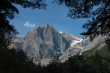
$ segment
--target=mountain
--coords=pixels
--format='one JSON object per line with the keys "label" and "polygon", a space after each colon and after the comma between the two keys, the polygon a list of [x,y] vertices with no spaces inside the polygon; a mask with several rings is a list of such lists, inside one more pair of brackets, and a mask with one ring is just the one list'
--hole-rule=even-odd
{"label": "mountain", "polygon": [[[89,41],[89,38],[86,39],[83,41],[86,45],[85,45],[85,49],[83,50],[83,55],[86,55],[86,56],[92,56],[98,53],[101,56],[107,57],[109,55],[110,56],[110,54],[109,54],[109,47],[107,45],[105,41],[106,41],[106,37],[105,36],[99,35],[99,36],[95,37],[93,41]],[[88,42],[89,42],[89,43]],[[88,44],[87,43],[88,43]]]}
{"label": "mountain", "polygon": [[[84,39],[82,43],[83,43],[84,49],[83,48],[82,52],[85,52],[89,50],[94,50],[98,50],[106,46],[107,46],[105,42],[106,38],[105,36],[100,35],[96,37],[95,36],[94,40],[90,41],[90,38],[88,37],[85,39]],[[96,49],[94,49],[94,48],[95,48]]]}
{"label": "mountain", "polygon": [[66,33],[62,33],[62,36],[67,40],[71,42],[69,43],[70,45],[67,50],[65,50],[63,54],[59,57],[60,62],[64,62],[70,58],[68,57],[71,57],[77,54],[80,54],[81,50],[83,50],[84,47],[82,41],[84,40],[79,37],[71,35]]}
{"label": "mountain", "polygon": [[18,51],[22,50],[23,45],[24,41],[21,37],[15,36],[12,38],[12,41],[10,45],[9,44],[9,49],[14,49]]}
{"label": "mountain", "polygon": [[31,61],[36,64],[45,65],[49,64],[51,62],[55,61],[59,62],[63,62],[67,60],[68,58],[72,56],[80,53],[81,49],[83,49],[82,43],[82,39],[78,37],[71,35],[70,35],[66,33],[62,33],[57,31],[56,29],[49,25],[45,25],[47,26],[40,26],[36,28],[32,31],[27,33],[28,34],[24,37],[25,38],[21,40],[21,39],[17,37],[18,38],[15,38],[14,42],[16,47],[18,51],[21,50],[23,50],[26,55],[30,61],[31,59]]}

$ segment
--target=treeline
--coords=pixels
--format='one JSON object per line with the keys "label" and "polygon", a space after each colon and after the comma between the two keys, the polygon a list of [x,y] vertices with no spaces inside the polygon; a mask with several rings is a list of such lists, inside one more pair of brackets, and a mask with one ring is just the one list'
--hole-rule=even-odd
{"label": "treeline", "polygon": [[47,66],[41,67],[40,65],[36,65],[31,62],[27,60],[25,55],[22,51],[17,53],[16,55],[16,52],[13,50],[7,50],[7,51],[6,53],[6,49],[4,53],[3,51],[1,52],[0,50],[0,73],[110,73],[110,61],[105,59],[99,55],[97,54],[87,57],[83,55],[77,55],[70,58],[69,59],[69,60],[63,63],[54,62],[50,64]]}

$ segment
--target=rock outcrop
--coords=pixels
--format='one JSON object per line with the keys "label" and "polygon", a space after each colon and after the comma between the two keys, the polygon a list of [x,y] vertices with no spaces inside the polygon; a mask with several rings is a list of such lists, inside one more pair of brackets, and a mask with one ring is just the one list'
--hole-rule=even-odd
{"label": "rock outcrop", "polygon": [[[49,25],[45,26],[40,27],[42,26],[40,26],[35,29],[32,31],[28,33],[27,34],[21,42],[20,38],[19,41],[21,43],[18,43],[22,45],[20,46],[21,45],[16,45],[17,49],[18,51],[20,47],[20,49],[22,49],[28,58],[30,60],[34,62],[32,63],[44,65],[49,64],[49,62],[56,61],[61,61],[59,62],[63,61],[62,62],[68,59],[68,57],[70,57],[76,54],[78,54],[83,47],[82,46],[82,39],[78,37],[70,35],[66,33],[60,33],[55,29],[51,26]],[[18,39],[14,39],[17,40],[18,40]],[[16,44],[16,42],[14,43]]]}

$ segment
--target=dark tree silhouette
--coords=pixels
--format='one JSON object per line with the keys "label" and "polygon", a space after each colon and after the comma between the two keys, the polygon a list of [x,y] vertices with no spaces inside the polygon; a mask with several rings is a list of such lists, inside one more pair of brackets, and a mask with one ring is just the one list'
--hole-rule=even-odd
{"label": "dark tree silhouette", "polygon": [[91,10],[93,7],[94,6],[99,5],[101,0],[55,0],[60,4],[65,4],[69,9],[70,10],[68,15],[70,16],[68,17],[74,18],[78,18],[87,17],[91,16]]}
{"label": "dark tree silhouette", "polygon": [[46,6],[46,4],[41,0],[1,0],[0,5],[0,16],[4,17],[7,18],[5,17],[13,18],[15,15],[16,12],[18,15],[19,12],[17,8],[16,9],[16,4],[19,5],[20,5],[25,8],[27,7],[30,8],[38,8],[39,9],[47,7]]}
{"label": "dark tree silhouette", "polygon": [[[18,4],[24,7],[37,8],[44,8],[45,6],[45,4],[41,1],[43,0],[1,0],[0,5],[0,40],[1,42],[0,43],[2,47],[1,48],[7,45],[3,45],[3,43],[5,44],[9,43],[9,39],[11,38],[12,34],[16,32],[16,30],[14,28],[9,22],[8,18],[12,19],[12,17],[13,19],[16,13],[18,14],[19,12],[17,8],[16,9],[16,4]],[[6,42],[3,42],[4,40]]]}
{"label": "dark tree silhouette", "polygon": [[[24,61],[26,60],[20,59],[22,58],[16,55],[16,51],[9,50],[9,48],[8,47],[11,42],[12,37],[17,33],[13,26],[10,24],[9,19],[10,19],[14,18],[15,14],[18,14],[19,12],[17,8],[16,9],[16,4],[23,6],[25,9],[25,7],[32,8],[37,8],[42,9],[40,8],[45,8],[45,4],[41,1],[43,0],[1,0],[0,3],[0,73],[33,73],[31,72],[35,70],[33,68],[34,67],[31,67],[32,64],[28,62],[28,63]],[[34,70],[30,70],[32,69],[33,69]]]}
{"label": "dark tree silhouette", "polygon": [[[86,17],[92,17],[92,20],[89,20],[88,23],[83,26],[86,30],[87,31],[82,33],[82,34],[88,37],[88,35],[91,39],[92,41],[96,36],[101,35],[102,35],[106,36],[106,40],[107,44],[109,44],[110,46],[110,0],[57,0],[60,4],[64,3],[69,9],[70,10],[69,15],[71,18],[75,18]],[[95,9],[95,8],[96,5],[98,8]],[[92,11],[92,9],[94,9],[96,10]]]}

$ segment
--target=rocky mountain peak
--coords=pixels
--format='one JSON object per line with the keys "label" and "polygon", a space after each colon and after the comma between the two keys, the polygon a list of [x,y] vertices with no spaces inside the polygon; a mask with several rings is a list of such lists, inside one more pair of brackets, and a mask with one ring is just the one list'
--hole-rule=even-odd
{"label": "rocky mountain peak", "polygon": [[[24,52],[28,58],[30,60],[34,62],[32,63],[44,65],[45,63],[45,65],[54,60],[55,61],[61,61],[61,60],[65,61],[66,58],[67,60],[67,58],[76,54],[79,53],[80,49],[75,47],[73,46],[75,45],[76,47],[77,43],[74,44],[74,45],[70,45],[74,43],[73,41],[79,41],[81,38],[76,37],[65,33],[66,34],[58,32],[55,28],[47,24],[46,26],[40,26],[36,28],[32,31],[27,33],[27,34],[24,38],[23,42],[21,44],[23,45],[19,47],[24,51]],[[81,46],[81,41],[77,44],[80,46]]]}
{"label": "rocky mountain peak", "polygon": [[25,38],[23,48],[24,51],[30,59],[33,59],[33,61],[38,62],[39,59],[45,59],[43,58],[48,59],[46,58],[54,59],[58,59],[59,56],[62,55],[62,52],[67,49],[70,45],[69,46],[69,41],[68,41],[60,34],[52,27],[49,25],[42,27],[41,26],[37,28],[33,31],[28,33],[26,37]]}

